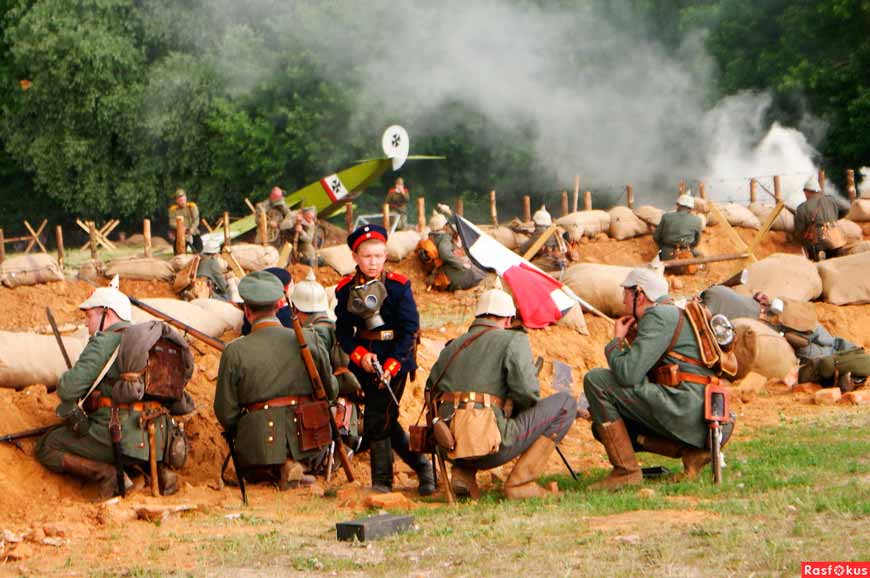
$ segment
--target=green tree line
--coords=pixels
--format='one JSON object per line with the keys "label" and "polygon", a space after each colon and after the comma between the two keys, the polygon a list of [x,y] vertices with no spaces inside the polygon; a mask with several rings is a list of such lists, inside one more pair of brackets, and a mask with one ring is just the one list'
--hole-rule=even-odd
{"label": "green tree line", "polygon": [[[409,163],[402,171],[415,190],[436,201],[462,195],[470,205],[481,204],[490,187],[506,192],[553,191],[566,187],[537,162],[526,127],[501,128],[468,104],[446,101],[433,116],[439,119],[435,127],[419,118],[396,118],[383,102],[368,102],[353,49],[342,62],[327,61],[315,42],[281,32],[288,26],[315,29],[343,9],[340,2],[294,3],[276,19],[252,12],[227,10],[204,22],[210,0],[0,0],[0,226],[18,230],[22,218],[52,217],[55,222],[71,222],[74,216],[101,219],[111,216],[129,219],[165,215],[176,186],[186,188],[208,218],[224,210],[244,214],[244,197],[261,200],[274,183],[290,191],[363,158],[379,155],[380,132],[391,122],[402,122],[413,136],[413,152],[444,155],[446,161]],[[557,5],[571,11],[596,2],[616,17],[643,21],[647,35],[675,49],[687,30],[706,30],[705,45],[719,67],[718,85],[710,88],[711,100],[745,89],[768,89],[775,95],[770,119],[794,125],[808,109],[830,127],[818,147],[833,175],[865,163],[870,156],[870,6],[866,0],[729,0],[597,2],[593,0],[529,1],[520,4]],[[382,42],[355,50],[383,50]],[[227,61],[246,65],[227,70]]]}

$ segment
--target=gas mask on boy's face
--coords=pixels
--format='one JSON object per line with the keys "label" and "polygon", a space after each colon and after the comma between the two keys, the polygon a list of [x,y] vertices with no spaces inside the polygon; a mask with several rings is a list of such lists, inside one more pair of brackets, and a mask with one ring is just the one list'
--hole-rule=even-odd
{"label": "gas mask on boy's face", "polygon": [[378,279],[373,279],[363,284],[353,286],[350,291],[347,308],[350,313],[358,316],[364,319],[366,323],[366,329],[372,330],[385,324],[383,319],[380,315],[380,309],[387,295],[385,284]]}

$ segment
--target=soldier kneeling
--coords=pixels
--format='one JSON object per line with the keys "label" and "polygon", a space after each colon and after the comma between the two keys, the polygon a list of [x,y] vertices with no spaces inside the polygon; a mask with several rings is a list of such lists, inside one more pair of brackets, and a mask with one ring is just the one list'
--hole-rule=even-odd
{"label": "soldier kneeling", "polygon": [[[300,347],[293,330],[283,327],[276,316],[284,291],[281,281],[272,273],[261,271],[248,274],[239,284],[239,293],[244,301],[244,312],[252,326],[251,333],[228,344],[221,357],[214,406],[217,419],[234,438],[238,466],[242,471],[236,473],[252,481],[265,480],[276,481],[280,490],[314,482],[313,478],[304,474],[311,460],[316,459],[331,441],[326,403],[314,401],[311,382],[303,361]],[[311,328],[304,328],[303,333],[330,401],[336,398],[337,386],[325,347]]]}
{"label": "soldier kneeling", "polygon": [[[454,445],[447,454],[453,463],[451,486],[455,494],[477,498],[480,493],[476,481],[476,471],[494,468],[521,456],[503,486],[507,499],[518,499],[546,496],[550,493],[537,483],[555,446],[563,439],[576,416],[576,402],[567,392],[560,392],[544,399],[540,398],[539,385],[528,337],[523,330],[509,330],[516,310],[511,296],[497,288],[485,292],[478,303],[475,320],[466,334],[451,341],[441,353],[429,376],[427,389],[438,407],[438,417],[450,426]],[[514,416],[506,415],[505,405],[509,400],[519,412]]]}

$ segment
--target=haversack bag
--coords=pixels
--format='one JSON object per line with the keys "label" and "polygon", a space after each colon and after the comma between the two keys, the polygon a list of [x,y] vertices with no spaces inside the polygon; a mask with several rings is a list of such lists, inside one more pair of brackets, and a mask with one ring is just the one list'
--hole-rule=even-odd
{"label": "haversack bag", "polygon": [[453,450],[448,454],[451,459],[462,459],[483,457],[497,452],[501,443],[501,437],[494,412],[486,402],[482,408],[476,408],[474,402],[469,402],[464,405],[456,408],[450,422],[450,427],[455,443]]}
{"label": "haversack bag", "polygon": [[329,406],[326,401],[315,401],[297,405],[296,416],[298,420],[297,434],[299,438],[300,448],[303,452],[323,447],[329,445],[332,440],[330,421]]}

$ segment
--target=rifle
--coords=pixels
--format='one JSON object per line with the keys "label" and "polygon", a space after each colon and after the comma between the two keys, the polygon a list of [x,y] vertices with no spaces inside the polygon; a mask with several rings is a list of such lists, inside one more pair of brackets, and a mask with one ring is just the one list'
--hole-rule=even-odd
{"label": "rifle", "polygon": [[[775,193],[770,191],[761,181],[756,180],[756,182],[761,188],[761,189],[767,193],[776,200],[780,202],[780,199],[776,197]],[[787,210],[793,215],[796,215],[796,210],[783,203],[783,207]]]}
{"label": "rifle", "polygon": [[[318,400],[327,400],[327,395],[310,350],[306,342],[296,308],[291,305],[291,316],[293,328],[300,348],[300,353],[310,379],[314,396]],[[328,411],[333,440],[342,468],[350,482],[354,482],[354,475],[348,458],[332,411]],[[331,475],[331,467],[326,471]]]}
{"label": "rifle", "polygon": [[225,347],[225,343],[202,332],[197,329],[178,320],[141,301],[135,297],[129,296],[129,299],[132,304],[155,317],[180,330],[186,335],[190,335],[217,350],[222,352]]}
{"label": "rifle", "polygon": [[53,424],[50,425],[9,434],[0,437],[0,443],[12,442],[19,439],[24,439],[30,437],[35,437],[43,435],[60,424]]}
{"label": "rifle", "polygon": [[50,307],[46,307],[46,314],[53,333],[68,369],[72,368],[71,361],[62,340],[57,324]]}
{"label": "rifle", "polygon": [[[239,466],[236,452],[234,439],[235,431],[228,430],[221,433],[222,437],[226,440],[229,450],[229,457],[232,461],[244,505],[248,505],[244,476]],[[226,468],[226,462],[225,460],[222,470],[221,478]]]}

